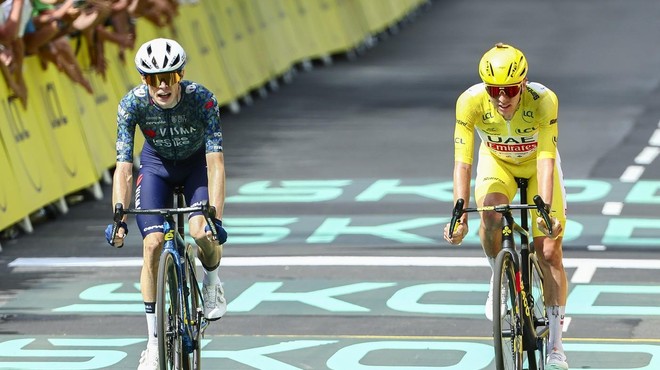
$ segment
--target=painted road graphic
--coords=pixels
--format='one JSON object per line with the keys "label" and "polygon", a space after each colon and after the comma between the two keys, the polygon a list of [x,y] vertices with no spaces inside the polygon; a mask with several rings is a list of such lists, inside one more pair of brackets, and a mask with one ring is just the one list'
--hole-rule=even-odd
{"label": "painted road graphic", "polygon": [[[288,370],[298,369],[363,370],[401,369],[405,370],[492,369],[492,340],[488,335],[490,323],[483,318],[484,298],[488,290],[488,282],[463,279],[442,281],[412,280],[426,269],[442,268],[446,273],[454,270],[473,271],[476,277],[489,272],[484,259],[478,257],[306,256],[284,257],[227,257],[223,263],[232,278],[224,280],[229,306],[228,314],[204,341],[203,359],[206,368],[239,370],[243,369]],[[571,336],[571,326],[579,323],[645,319],[653,323],[660,315],[660,288],[657,283],[599,283],[599,276],[614,271],[645,272],[657,275],[660,270],[660,261],[616,259],[568,259],[564,260],[571,279],[567,309],[566,346],[573,368],[608,369],[608,359],[627,365],[616,369],[657,369],[660,364],[660,336],[632,339]],[[143,337],[130,337],[100,332],[95,335],[0,335],[0,369],[133,369],[145,342]],[[107,328],[109,323],[142,316],[144,311],[138,283],[131,280],[109,282],[100,280],[65,279],[44,285],[45,289],[22,291],[1,308],[4,313],[20,313],[29,307],[30,317],[57,320],[57,316],[98,317],[98,327]],[[426,335],[403,335],[395,331],[384,334],[325,334],[319,330],[306,332],[305,323],[316,318],[332,318],[338,327],[341,321],[379,319],[415,321],[421,319],[437,322],[437,330],[425,328]],[[337,268],[411,268],[411,279],[381,280],[350,279],[350,275],[321,279],[312,277],[259,279],[236,279],[243,273],[252,276],[268,268],[314,267],[318,270]],[[74,258],[19,258],[9,263],[17,272],[68,269],[122,269],[129,271],[139,264],[138,259]],[[295,318],[288,332],[271,333],[265,328],[262,334],[250,335],[223,333],[223,325],[232,328],[231,320],[288,320]],[[471,336],[469,324],[464,331],[452,324],[463,321],[480,328]]]}

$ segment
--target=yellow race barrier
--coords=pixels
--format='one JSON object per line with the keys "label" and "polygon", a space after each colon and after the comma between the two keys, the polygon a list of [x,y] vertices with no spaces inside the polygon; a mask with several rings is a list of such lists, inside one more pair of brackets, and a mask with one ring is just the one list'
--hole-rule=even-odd
{"label": "yellow race barrier", "polygon": [[[90,93],[50,65],[44,70],[36,56],[27,57],[24,64],[28,95],[28,110],[12,95],[4,84],[0,84],[0,152],[0,172],[4,176],[0,189],[0,230],[7,228],[47,205],[62,199],[65,195],[96,184],[115,163],[116,118],[118,102],[128,91],[141,82],[133,64],[134,50],[126,50],[124,61],[119,58],[119,47],[109,43],[104,44],[108,69],[103,77],[92,69],[85,37],[70,40],[86,78],[91,82],[94,93]],[[171,27],[159,28],[142,19],[138,19],[136,45],[157,37],[178,39],[188,52],[189,61],[184,78],[200,82],[216,94],[220,105],[236,105],[236,99],[248,97],[251,90],[260,89],[270,81],[286,74],[295,64],[318,58],[324,59],[335,53],[348,52],[361,45],[365,39],[386,29],[427,0],[213,0],[201,0],[181,3],[179,15]],[[138,155],[144,142],[143,135],[136,135],[134,152]]]}
{"label": "yellow race barrier", "polygon": [[[3,175],[2,185],[0,187],[0,231],[24,218],[29,212],[25,207],[26,202],[23,193],[19,189],[19,185],[18,180],[5,147],[2,131],[0,129],[0,171]],[[3,85],[0,89],[1,96],[6,96],[6,90]],[[5,115],[4,108],[2,108],[3,118]]]}
{"label": "yellow race barrier", "polygon": [[18,189],[17,193],[9,194],[13,198],[22,200],[20,204],[13,204],[11,209],[7,208],[7,212],[13,214],[12,218],[16,217],[21,218],[57,200],[65,194],[61,179],[62,174],[57,170],[57,166],[50,154],[40,126],[44,124],[36,114],[39,108],[34,98],[35,92],[29,92],[28,103],[32,102],[33,109],[25,109],[20,102],[12,96],[7,96],[7,90],[3,87],[3,93],[0,109],[3,115],[0,121],[0,135],[2,136],[6,153],[13,171]]}
{"label": "yellow race barrier", "polygon": [[50,157],[54,163],[55,169],[62,184],[63,195],[71,193],[88,187],[97,182],[99,178],[93,162],[90,158],[90,149],[87,145],[81,126],[80,117],[74,106],[65,103],[70,99],[70,91],[62,85],[59,73],[51,65],[45,70],[41,69],[38,57],[34,56],[26,59],[24,66],[27,86],[30,93],[29,105],[37,106],[41,109],[34,109],[34,114],[37,121],[42,130],[43,137]]}

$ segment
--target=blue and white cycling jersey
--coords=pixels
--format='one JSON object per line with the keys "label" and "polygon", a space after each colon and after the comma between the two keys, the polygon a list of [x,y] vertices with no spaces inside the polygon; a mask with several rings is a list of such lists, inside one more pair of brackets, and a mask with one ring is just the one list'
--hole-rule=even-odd
{"label": "blue and white cycling jersey", "polygon": [[116,146],[118,162],[133,162],[133,157],[135,132],[138,125],[142,132],[148,145],[163,159],[175,161],[186,159],[205,146],[205,153],[222,152],[222,133],[219,115],[219,109],[217,101],[213,93],[197,83],[185,80],[180,82],[181,86],[181,99],[177,105],[169,109],[164,109],[155,104],[150,98],[147,85],[140,85],[134,88],[125,95],[119,103],[117,119],[117,139]]}

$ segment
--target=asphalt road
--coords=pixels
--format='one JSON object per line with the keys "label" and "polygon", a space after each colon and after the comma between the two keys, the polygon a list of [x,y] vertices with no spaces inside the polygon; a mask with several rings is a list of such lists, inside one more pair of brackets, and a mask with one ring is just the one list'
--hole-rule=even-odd
{"label": "asphalt road", "polygon": [[[203,362],[208,369],[320,370],[449,369],[492,369],[491,326],[482,313],[490,273],[478,244],[476,223],[462,247],[447,246],[440,235],[451,208],[454,108],[459,93],[478,81],[477,63],[483,52],[501,40],[523,49],[530,65],[529,78],[553,89],[560,99],[559,144],[570,203],[564,261],[571,281],[564,337],[572,369],[660,369],[660,217],[660,167],[656,158],[660,145],[660,46],[660,4],[653,0],[532,2],[518,1],[436,1],[351,60],[337,55],[330,66],[317,63],[311,71],[298,70],[290,81],[237,113],[223,112],[228,191],[225,213],[229,238],[220,272],[230,304],[227,316],[207,330]],[[103,229],[111,221],[110,188],[104,184],[105,200],[74,203],[67,214],[37,224],[32,234],[0,242],[0,369],[134,369],[144,344],[146,328],[138,286],[141,247],[133,219],[126,248],[113,250],[103,240]]]}

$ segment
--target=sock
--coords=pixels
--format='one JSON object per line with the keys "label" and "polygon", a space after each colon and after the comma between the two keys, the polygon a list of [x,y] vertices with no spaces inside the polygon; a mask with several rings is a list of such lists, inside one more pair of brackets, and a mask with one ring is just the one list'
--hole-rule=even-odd
{"label": "sock", "polygon": [[148,339],[147,344],[149,346],[157,346],[158,342],[156,334],[156,321],[155,306],[155,302],[144,302],[147,322]]}
{"label": "sock", "polygon": [[495,258],[493,257],[488,257],[487,255],[487,259],[492,271],[494,272]]}
{"label": "sock", "polygon": [[563,329],[563,325],[565,313],[565,306],[552,306],[548,308],[549,332],[547,353],[549,354],[553,352],[553,351],[557,352],[564,353],[563,345],[562,341]]}
{"label": "sock", "polygon": [[207,286],[219,284],[220,282],[218,275],[219,265],[213,270],[207,271],[206,268],[203,268],[204,273],[203,284]]}

